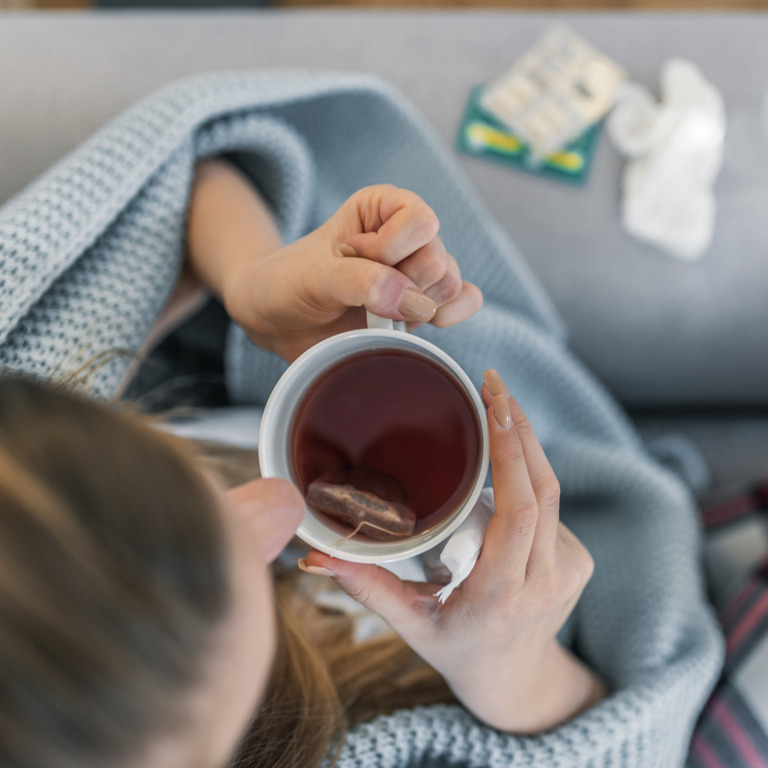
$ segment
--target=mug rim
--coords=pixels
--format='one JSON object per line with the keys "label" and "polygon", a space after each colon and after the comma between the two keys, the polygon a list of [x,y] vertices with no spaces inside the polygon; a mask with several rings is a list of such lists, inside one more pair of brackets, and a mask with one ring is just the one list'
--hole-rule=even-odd
{"label": "mug rim", "polygon": [[[339,346],[349,352],[333,359],[333,365],[365,350],[360,345],[361,340],[382,342],[382,348],[414,348],[443,364],[461,384],[475,409],[480,431],[480,454],[474,481],[459,510],[431,528],[408,538],[386,542],[354,539],[340,542],[339,532],[324,524],[306,504],[303,518],[295,534],[307,544],[321,551],[348,561],[366,563],[382,563],[398,561],[417,555],[432,548],[452,534],[470,514],[483,489],[489,463],[489,442],[484,403],[470,378],[457,362],[433,343],[412,334],[397,330],[362,328],[335,335],[315,344],[296,359],[278,380],[265,406],[259,431],[258,454],[262,478],[277,477],[288,480],[298,486],[297,479],[290,473],[290,461],[286,461],[288,468],[285,472],[280,465],[279,448],[267,444],[279,441],[281,431],[285,442],[289,441],[292,422],[281,428],[277,421],[287,407],[292,418],[299,400],[285,405],[288,387],[309,371],[312,375],[301,382],[302,393],[331,366],[324,364],[312,370],[316,358]],[[334,544],[317,537],[315,529],[334,533]]]}

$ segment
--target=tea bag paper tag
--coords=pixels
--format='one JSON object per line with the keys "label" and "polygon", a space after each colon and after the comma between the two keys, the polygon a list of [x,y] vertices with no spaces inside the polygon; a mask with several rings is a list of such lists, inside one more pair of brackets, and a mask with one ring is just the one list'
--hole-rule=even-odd
{"label": "tea bag paper tag", "polygon": [[481,550],[487,528],[491,518],[495,511],[493,488],[486,488],[482,492],[475,506],[470,514],[449,539],[441,554],[441,562],[448,568],[452,575],[451,581],[434,594],[444,604],[455,588],[459,586],[472,571]]}

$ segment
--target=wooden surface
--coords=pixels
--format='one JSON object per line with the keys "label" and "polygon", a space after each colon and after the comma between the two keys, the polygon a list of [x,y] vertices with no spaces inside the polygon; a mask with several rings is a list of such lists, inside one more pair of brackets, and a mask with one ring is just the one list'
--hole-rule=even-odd
{"label": "wooden surface", "polygon": [[92,7],[92,3],[88,0],[0,0],[0,10],[20,10],[39,9],[70,10],[87,9]]}
{"label": "wooden surface", "polygon": [[491,8],[510,8],[534,10],[642,10],[646,9],[665,10],[755,10],[768,9],[768,0],[416,0],[277,0],[276,5],[283,7],[349,7],[434,8],[464,8],[468,9]]}
{"label": "wooden surface", "polygon": [[[346,7],[395,8],[512,8],[536,10],[554,9],[573,10],[585,9],[594,10],[604,9],[609,10],[623,9],[632,10],[654,9],[659,10],[768,10],[768,0],[275,0],[274,4],[279,7]],[[91,0],[0,0],[0,10],[11,9],[82,9],[92,7]],[[212,0],[211,6],[219,5]],[[162,2],[158,2],[158,7],[162,7]]]}

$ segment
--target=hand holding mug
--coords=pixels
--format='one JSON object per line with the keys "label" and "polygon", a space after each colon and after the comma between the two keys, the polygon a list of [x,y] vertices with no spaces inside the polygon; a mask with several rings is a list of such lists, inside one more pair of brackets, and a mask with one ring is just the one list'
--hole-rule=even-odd
{"label": "hand holding mug", "polygon": [[482,390],[487,416],[496,511],[489,525],[482,552],[472,573],[442,606],[434,596],[437,584],[404,582],[383,568],[337,560],[315,551],[307,556],[309,567],[330,569],[343,590],[385,619],[419,655],[439,671],[465,706],[484,722],[503,730],[528,733],[556,726],[605,695],[603,685],[583,664],[557,644],[556,635],[573,609],[593,571],[594,563],[582,543],[559,521],[559,485],[528,420],[494,372],[489,372]]}
{"label": "hand holding mug", "polygon": [[416,194],[386,184],[362,189],[350,197],[326,223],[300,240],[259,257],[240,260],[228,275],[221,293],[230,316],[245,329],[252,341],[291,362],[317,342],[341,332],[366,327],[364,309],[386,318],[418,324],[426,321],[444,327],[463,321],[479,309],[483,299],[477,286],[462,281],[458,265],[438,236],[439,221],[429,206]]}

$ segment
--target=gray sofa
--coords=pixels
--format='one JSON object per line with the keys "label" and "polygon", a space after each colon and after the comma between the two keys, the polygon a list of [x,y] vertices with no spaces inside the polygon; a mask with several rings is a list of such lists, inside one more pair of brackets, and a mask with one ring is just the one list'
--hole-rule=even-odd
{"label": "gray sofa", "polygon": [[629,410],[647,435],[678,429],[694,438],[709,461],[716,489],[729,488],[768,475],[768,307],[764,298],[768,275],[768,230],[764,226],[768,195],[768,14],[666,14],[594,13],[556,14],[489,11],[444,12],[386,11],[254,11],[179,12],[7,13],[0,15],[0,70],[3,74],[0,116],[0,205],[127,105],[172,79],[210,70],[253,68],[315,68],[372,72],[396,84],[428,117],[446,142],[453,143],[469,89],[503,71],[551,22],[563,20],[625,66],[634,78],[656,89],[660,64],[671,55],[692,59],[724,93],[729,119],[724,168],[717,182],[717,225],[713,247],[698,263],[682,263],[626,236],[618,222],[621,158],[605,136],[601,137],[587,186],[575,188],[476,159],[458,156],[468,176],[531,264],[566,319],[575,351]]}

